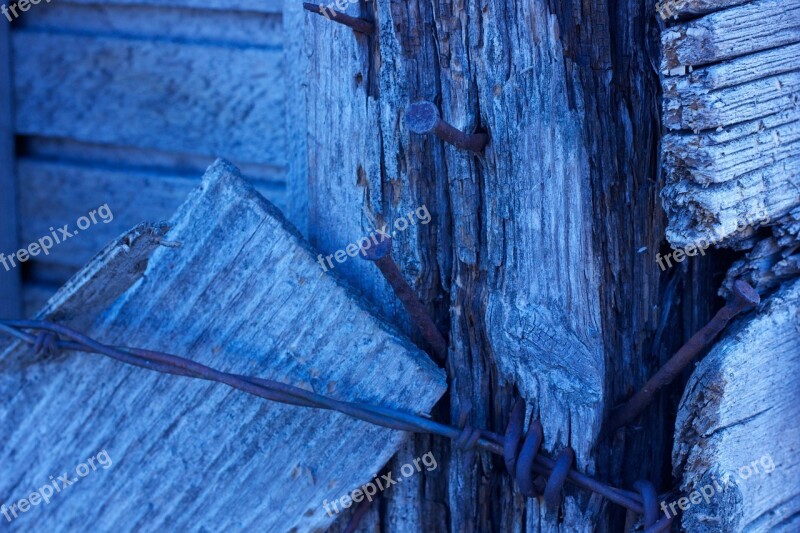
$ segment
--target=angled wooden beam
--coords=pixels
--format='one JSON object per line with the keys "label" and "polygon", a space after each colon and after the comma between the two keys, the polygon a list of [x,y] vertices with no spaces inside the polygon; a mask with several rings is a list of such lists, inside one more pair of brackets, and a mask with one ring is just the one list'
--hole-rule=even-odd
{"label": "angled wooden beam", "polygon": [[[323,507],[373,479],[407,437],[405,433],[384,429],[334,413],[271,403],[213,384],[161,375],[83,354],[69,354],[58,359],[27,366],[24,371],[0,374],[0,416],[5,432],[0,457],[6,474],[0,480],[0,493],[9,500],[26,497],[53,474],[66,471],[104,448],[114,461],[113,467],[80,480],[80,489],[59,495],[59,503],[39,508],[18,518],[20,526],[36,528],[56,524],[69,528],[88,521],[114,528],[144,527],[148,529],[209,527],[215,529],[256,527],[262,530],[308,531],[327,528],[337,516]],[[102,342],[176,353],[221,370],[285,382],[343,400],[359,400],[426,414],[445,390],[444,375],[423,352],[369,312],[370,307],[337,278],[320,270],[315,253],[274,207],[247,185],[230,164],[218,160],[169,223],[170,232],[154,241],[157,246],[143,275],[110,306],[91,296],[98,288],[90,277],[68,301],[83,313],[61,316],[65,325],[96,317],[84,330]],[[23,356],[18,346],[1,356],[4,360]],[[45,442],[36,435],[58,435],[59,439]],[[58,301],[44,315],[59,313]],[[125,279],[138,278],[135,269]]]}

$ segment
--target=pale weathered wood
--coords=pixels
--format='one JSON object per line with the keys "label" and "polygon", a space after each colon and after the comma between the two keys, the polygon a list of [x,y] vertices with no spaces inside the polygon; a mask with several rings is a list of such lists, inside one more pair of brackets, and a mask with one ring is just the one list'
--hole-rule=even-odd
{"label": "pale weathered wood", "polygon": [[284,145],[282,59],[280,51],[267,47],[263,48],[104,37],[100,38],[21,31],[13,36],[15,68],[14,77],[17,110],[16,129],[22,134],[72,138],[90,142],[124,145],[195,154],[218,154],[236,160],[282,166],[285,161]]}
{"label": "pale weathered wood", "polygon": [[697,134],[671,133],[664,136],[662,140],[663,163],[668,182],[688,180],[701,185],[728,182],[791,157],[800,156],[800,118],[793,110],[716,131],[708,131]]}
{"label": "pale weathered wood", "polygon": [[62,32],[146,38],[161,40],[177,40],[205,44],[234,45],[248,47],[281,46],[283,40],[281,15],[277,12],[239,11],[233,3],[225,9],[189,9],[179,6],[180,2],[154,2],[148,6],[145,2],[123,3],[108,1],[79,4],[54,1],[43,8],[32,8],[18,22],[22,29],[56,33]]}
{"label": "pale weathered wood", "polygon": [[664,92],[665,126],[670,129],[702,130],[728,126],[774,114],[788,109],[800,118],[800,95],[800,45],[789,45],[700,69],[685,76],[664,78]]}
{"label": "pale weathered wood", "polygon": [[[0,456],[6,474],[0,480],[1,494],[23,497],[51,473],[64,471],[104,447],[114,461],[112,469],[83,478],[73,494],[60,494],[58,503],[34,510],[12,524],[12,529],[78,528],[89,521],[104,529],[134,528],[144,531],[206,527],[216,530],[255,528],[268,531],[313,530],[332,522],[321,505],[372,479],[406,437],[403,433],[380,428],[333,413],[273,404],[214,384],[154,374],[94,356],[69,354],[64,360],[31,366],[23,373],[0,373],[0,421],[6,430]],[[113,306],[86,329],[102,341],[175,352],[220,369],[286,382],[342,399],[356,399],[426,413],[444,391],[443,374],[428,357],[370,313],[335,276],[322,273],[313,252],[275,209],[243,182],[233,167],[220,160],[211,167],[202,184],[178,211],[165,238],[182,246],[163,246],[152,255],[146,273]],[[45,446],[32,435],[60,435]],[[4,358],[16,357],[20,349],[12,349]]]}
{"label": "pale weathered wood", "polygon": [[[683,514],[681,521],[684,529],[693,533],[729,531],[766,532],[794,532],[800,528],[800,464],[797,453],[800,442],[797,420],[800,415],[800,322],[800,281],[794,281],[763,304],[756,317],[740,323],[725,335],[694,371],[682,399],[676,425],[673,458],[674,473],[680,478],[682,491],[686,494],[707,484],[720,483],[725,472],[731,472],[734,483],[706,501],[690,506]],[[742,467],[752,468],[755,460],[760,473],[749,475]]]}
{"label": "pale weathered wood", "polygon": [[[161,7],[166,6],[185,7],[205,9],[224,10],[234,10],[260,12],[267,13],[279,13],[282,7],[281,0],[103,0],[104,3],[114,5],[149,5]],[[77,4],[95,4],[98,0],[62,0],[66,2]]]}
{"label": "pale weathered wood", "polygon": [[[185,199],[187,194],[199,184],[199,178],[181,173],[165,174],[133,167],[128,169],[120,166],[112,170],[98,166],[27,159],[20,159],[17,166],[21,182],[26,186],[20,198],[20,233],[23,243],[35,242],[43,236],[50,235],[50,227],[60,228],[67,223],[74,230],[77,218],[107,203],[114,219],[107,223],[98,218],[98,222],[79,234],[53,247],[48,255],[39,255],[31,260],[36,263],[67,266],[77,269],[100,250],[109,241],[126,229],[145,221],[167,220]],[[281,186],[254,181],[257,191],[282,208],[285,203],[285,192]]]}
{"label": "pale weathered wood", "polygon": [[[371,40],[317,16],[307,15],[302,26],[285,15],[291,44],[290,79],[308,83],[308,94],[296,95],[295,131],[305,136],[308,151],[291,154],[288,190],[308,191],[297,203],[297,220],[307,220],[311,241],[330,251],[372,230],[365,210],[390,224],[423,203],[433,214],[433,223],[397,234],[394,257],[422,299],[450,329],[451,419],[470,407],[469,424],[502,428],[513,395],[521,394],[544,422],[547,452],[559,452],[567,443],[577,450],[579,469],[591,472],[614,461],[597,455],[597,439],[605,408],[645,377],[657,360],[645,345],[661,319],[658,303],[658,270],[651,254],[634,253],[643,247],[656,254],[663,216],[655,207],[658,187],[652,175],[659,126],[654,99],[658,83],[646,53],[629,54],[642,48],[653,7],[640,1],[606,2],[549,2],[380,0],[363,4],[361,14],[378,24]],[[389,494],[378,524],[370,522],[364,530],[409,531],[580,531],[611,526],[604,507],[593,505],[587,492],[567,491],[563,509],[551,513],[537,499],[524,500],[496,461],[451,447],[445,487],[434,475],[424,487],[400,498]],[[464,153],[432,137],[412,135],[403,124],[403,111],[408,104],[423,99],[437,103],[444,119],[459,129],[488,131],[493,141],[483,155]],[[341,269],[405,327],[405,317],[372,268],[348,263]],[[659,469],[644,459],[631,475],[646,476]],[[664,446],[658,438],[628,446],[650,451]],[[618,82],[627,89],[625,105],[618,105]],[[617,276],[624,271],[636,281],[622,284]],[[298,8],[287,0],[286,13]],[[657,349],[668,351],[672,338]]]}
{"label": "pale weathered wood", "polygon": [[785,215],[800,204],[800,156],[792,156],[749,173],[731,182],[702,186],[686,181],[669,184],[662,190],[662,199],[670,221],[666,236],[672,245],[680,247],[701,242],[716,244],[749,237],[753,229],[767,222],[773,221]]}
{"label": "pale weathered wood", "polygon": [[770,49],[789,44],[800,42],[800,4],[794,1],[772,0],[759,0],[713,13],[687,23],[670,27],[662,33],[662,54],[661,71],[668,71],[679,66],[698,66],[717,62],[764,50]]}
{"label": "pale weathered wood", "polygon": [[[18,245],[16,177],[13,164],[14,150],[12,98],[9,25],[0,23],[0,214],[0,252],[9,255],[17,251]],[[0,318],[18,318],[22,311],[20,270],[16,269],[8,271],[0,266]]]}

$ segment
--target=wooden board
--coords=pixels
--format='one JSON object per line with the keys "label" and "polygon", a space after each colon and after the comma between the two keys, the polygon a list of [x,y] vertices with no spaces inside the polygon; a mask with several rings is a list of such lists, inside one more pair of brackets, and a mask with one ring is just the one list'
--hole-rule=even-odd
{"label": "wooden board", "polygon": [[672,133],[662,137],[662,148],[663,160],[668,184],[688,180],[701,185],[728,182],[800,154],[800,117],[793,110],[716,131],[708,131],[698,134]]}
{"label": "wooden board", "polygon": [[[662,144],[662,162],[668,182],[660,195],[670,221],[666,237],[674,247],[707,243],[743,249],[755,245],[754,230],[765,224],[778,224],[778,220],[800,204],[800,3],[761,0],[739,5],[726,1],[718,2],[713,13],[665,29],[662,33],[664,112],[664,125],[673,132],[664,137]],[[704,9],[714,7],[714,2],[693,2]],[[690,67],[669,71],[679,65]]]}
{"label": "wooden board", "polygon": [[666,29],[662,34],[662,54],[661,71],[668,71],[679,66],[696,66],[709,64],[742,56],[758,51],[770,49],[793,43],[800,42],[800,3],[780,0],[758,0],[712,13],[698,19]]}
{"label": "wooden board", "polygon": [[[372,479],[408,435],[358,422],[341,415],[274,404],[216,385],[151,373],[90,355],[71,354],[57,362],[41,363],[15,373],[0,373],[0,423],[6,430],[0,455],[6,474],[0,480],[0,493],[10,499],[25,497],[53,472],[62,472],[105,448],[115,464],[107,471],[92,474],[54,504],[31,512],[12,524],[13,530],[76,528],[90,522],[103,529],[135,528],[144,531],[206,527],[212,529],[311,530],[325,527],[332,521],[321,505]],[[355,399],[426,413],[445,390],[443,373],[422,352],[371,313],[335,276],[321,272],[314,253],[276,209],[245,184],[230,165],[219,160],[171,221],[165,239],[182,246],[162,246],[150,257],[147,272],[104,313],[98,306],[88,333],[107,343],[131,345],[181,354],[219,369],[286,382],[342,399]],[[84,286],[69,301],[81,300],[94,286]],[[21,355],[15,347],[1,357],[5,362]]]}
{"label": "wooden board", "polygon": [[[417,206],[427,205],[434,221],[398,234],[393,255],[404,275],[449,334],[452,378],[450,416],[454,421],[469,407],[471,425],[502,427],[513,396],[523,396],[544,424],[546,451],[556,453],[569,443],[575,450],[579,470],[590,472],[608,467],[609,457],[597,454],[599,430],[608,407],[658,364],[647,339],[660,322],[659,270],[654,261],[664,221],[656,206],[658,187],[653,172],[660,126],[655,97],[659,89],[647,53],[639,53],[652,17],[652,6],[638,0],[614,2],[442,2],[393,0],[361,4],[363,16],[375,21],[378,31],[369,39],[287,3],[286,16],[289,82],[309,89],[292,95],[289,121],[297,138],[289,174],[293,218],[305,223],[312,241],[328,253],[372,230],[367,211],[390,226]],[[538,532],[614,530],[603,505],[595,505],[589,493],[567,490],[563,507],[555,513],[534,499],[523,500],[504,471],[487,458],[468,455],[443,442],[451,457],[446,478],[431,475],[420,488],[390,495],[376,522],[365,523],[364,531],[509,531]],[[463,131],[486,130],[493,141],[483,154],[466,153],[433,137],[411,134],[404,122],[405,107],[418,100],[434,101],[446,121]],[[385,313],[406,323],[404,314],[373,269],[347,263],[341,270],[380,302]],[[644,443],[649,458],[639,463],[642,477],[660,469],[650,463],[661,444],[657,437]],[[641,445],[633,442],[625,453]]]}
{"label": "wooden board", "polygon": [[[25,193],[20,198],[20,238],[23,243],[35,242],[43,236],[51,234],[49,227],[59,228],[68,223],[74,230],[76,219],[107,203],[114,216],[108,224],[99,219],[85,231],[53,247],[48,255],[39,255],[32,261],[43,264],[67,266],[77,269],[102,249],[104,245],[124,230],[142,222],[166,220],[185,199],[187,194],[197,186],[200,181],[195,177],[180,173],[166,174],[161,172],[120,166],[112,169],[81,164],[59,163],[34,159],[20,159],[17,167],[21,182],[25,184]],[[274,184],[255,182],[257,189],[266,197],[282,207],[285,201],[284,188]]]}
{"label": "wooden board", "polygon": [[[797,429],[797,420],[800,415],[800,324],[800,281],[793,281],[762,305],[756,317],[741,322],[727,333],[697,367],[687,385],[677,418],[673,456],[674,473],[682,480],[682,491],[686,494],[712,483],[714,476],[720,483],[725,472],[732,472],[732,484],[712,497],[688,508],[682,516],[682,527],[694,533],[725,531],[771,532],[793,532],[800,528],[800,459],[800,433]],[[759,468],[759,473],[752,472],[754,460]]]}
{"label": "wooden board", "polygon": [[[137,5],[167,7],[181,7],[201,9],[228,10],[251,11],[269,13],[280,13],[282,6],[282,0],[103,0],[104,4],[115,5]],[[98,0],[65,0],[65,2],[76,4],[96,4]]]}
{"label": "wooden board", "polygon": [[800,102],[800,63],[797,58],[800,53],[800,44],[795,44],[747,56],[694,71],[686,76],[664,78],[664,91],[665,125],[671,130],[704,130],[721,128],[786,111],[800,115],[797,109]]}
{"label": "wooden board", "polygon": [[17,22],[17,29],[59,33],[74,33],[99,37],[104,36],[171,41],[223,46],[262,47],[268,46],[280,48],[283,41],[282,17],[279,12],[239,11],[232,6],[228,9],[196,9],[181,7],[179,2],[123,3],[108,1],[83,4],[61,2],[41,4],[42,8],[31,9]]}
{"label": "wooden board", "polygon": [[97,38],[88,36],[20,31],[13,35],[15,69],[14,78],[16,97],[16,129],[19,134],[73,138],[82,141],[203,155],[215,154],[239,161],[283,166],[285,162],[284,144],[282,58],[280,51],[270,47],[248,47],[107,37]]}

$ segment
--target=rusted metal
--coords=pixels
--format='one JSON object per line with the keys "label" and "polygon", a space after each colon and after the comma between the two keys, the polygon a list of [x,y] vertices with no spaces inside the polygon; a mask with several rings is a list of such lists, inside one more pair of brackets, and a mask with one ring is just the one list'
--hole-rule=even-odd
{"label": "rusted metal", "polygon": [[738,279],[734,284],[733,299],[718,312],[709,323],[702,328],[670,358],[664,366],[628,401],[614,410],[609,428],[613,431],[633,421],[652,401],[659,390],[670,383],[702,352],[711,345],[713,341],[732,319],[738,315],[754,308],[761,302],[758,294],[750,285]]}
{"label": "rusted metal", "polygon": [[489,135],[482,133],[467,134],[442,120],[438,109],[433,103],[426,101],[419,101],[408,106],[405,113],[405,124],[410,131],[417,134],[426,134],[433,133],[442,140],[461,149],[477,152],[482,152],[489,141]]}
{"label": "rusted metal", "polygon": [[[466,447],[476,448],[505,457],[507,465],[513,463],[512,476],[518,479],[536,474],[548,478],[555,470],[560,479],[564,461],[558,462],[539,454],[541,423],[531,423],[534,444],[523,445],[523,452],[517,454],[525,411],[525,404],[520,400],[512,411],[506,436],[487,430],[478,430],[447,425],[422,416],[384,407],[357,402],[348,402],[334,399],[300,388],[270,380],[227,373],[175,355],[134,348],[107,346],[65,326],[48,322],[27,320],[23,321],[0,321],[0,330],[34,347],[40,337],[25,330],[49,333],[53,336],[48,343],[54,351],[74,351],[104,355],[121,362],[157,372],[217,382],[268,400],[304,407],[332,410],[379,426],[397,430],[435,435],[459,441]],[[569,468],[563,478],[578,487],[595,492],[636,513],[644,513],[643,499],[639,493],[613,487]]]}
{"label": "rusted metal", "polygon": [[408,313],[410,319],[419,330],[425,340],[431,347],[439,362],[444,363],[447,357],[447,341],[435,324],[425,308],[416,295],[414,291],[407,282],[391,255],[392,241],[391,237],[384,237],[378,244],[362,251],[365,259],[375,263]]}
{"label": "rusted metal", "polygon": [[351,16],[335,10],[330,7],[325,7],[321,5],[310,3],[303,3],[303,7],[308,11],[325,17],[333,21],[349,27],[355,31],[363,34],[370,35],[374,34],[374,25],[370,22],[363,19]]}

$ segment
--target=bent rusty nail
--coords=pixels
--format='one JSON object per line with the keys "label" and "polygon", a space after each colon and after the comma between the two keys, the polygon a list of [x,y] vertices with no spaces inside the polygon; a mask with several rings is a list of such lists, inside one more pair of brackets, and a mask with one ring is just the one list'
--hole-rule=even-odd
{"label": "bent rusty nail", "polygon": [[433,103],[426,101],[420,101],[407,106],[405,114],[405,123],[409,130],[417,134],[427,134],[432,133],[442,140],[459,148],[479,152],[483,151],[489,141],[489,135],[482,133],[468,134],[458,129],[441,119],[439,111]]}
{"label": "bent rusty nail", "polygon": [[370,35],[374,34],[374,26],[372,23],[360,18],[350,16],[344,13],[336,11],[330,7],[325,7],[316,4],[303,2],[303,6],[307,11],[324,16],[329,19],[349,27],[355,31],[363,34]]}
{"label": "bent rusty nail", "polygon": [[403,276],[399,268],[391,256],[392,238],[384,236],[382,240],[376,245],[362,250],[364,258],[375,263],[405,308],[411,320],[417,327],[428,344],[432,347],[437,358],[442,362],[446,361],[447,351],[447,342],[414,292]]}
{"label": "bent rusty nail", "polygon": [[704,350],[711,345],[713,341],[732,319],[741,313],[748,311],[756,307],[760,302],[760,296],[750,285],[743,281],[737,280],[734,285],[732,301],[727,304],[712,318],[710,322],[693,335],[633,397],[624,404],[614,410],[612,422],[609,429],[613,431],[628,424],[640,414],[654,398],[659,390],[670,383]]}

